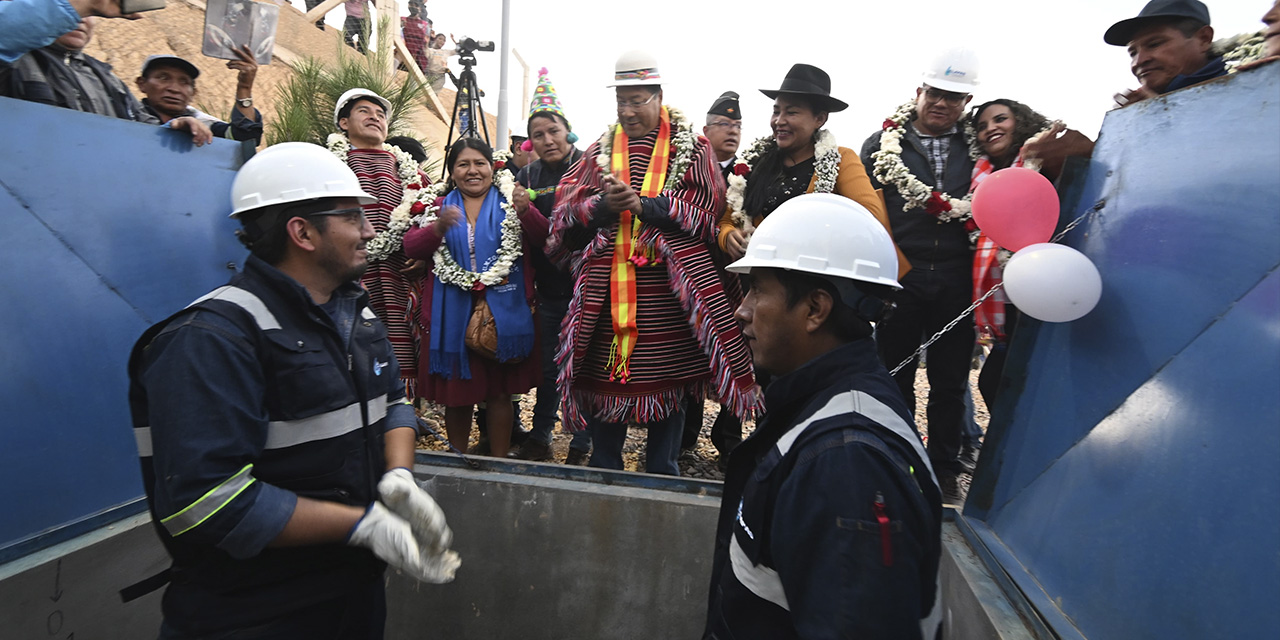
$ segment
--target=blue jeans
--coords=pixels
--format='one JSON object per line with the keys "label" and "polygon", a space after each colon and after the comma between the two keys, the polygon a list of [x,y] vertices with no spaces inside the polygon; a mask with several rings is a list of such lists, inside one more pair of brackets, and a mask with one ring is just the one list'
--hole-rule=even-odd
{"label": "blue jeans", "polygon": [[[679,409],[663,420],[644,425],[648,432],[645,472],[653,474],[680,476],[677,460],[684,423],[684,409]],[[587,422],[594,447],[588,463],[590,467],[622,470],[623,466],[622,451],[628,429],[626,423],[605,423],[593,417],[588,417]]]}
{"label": "blue jeans", "polygon": [[[571,299],[549,296],[539,296],[538,316],[540,325],[542,379],[537,389],[529,440],[544,445],[550,445],[557,416],[560,399],[557,383],[559,368],[555,360],[558,349],[561,324]],[[572,434],[570,448],[588,452],[591,448],[591,438],[588,429]]]}

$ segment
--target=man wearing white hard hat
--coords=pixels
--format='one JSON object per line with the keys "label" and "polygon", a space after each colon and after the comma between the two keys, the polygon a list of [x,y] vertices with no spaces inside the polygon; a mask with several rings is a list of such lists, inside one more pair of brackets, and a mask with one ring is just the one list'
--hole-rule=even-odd
{"label": "man wearing white hard hat", "polygon": [[430,183],[417,169],[417,163],[401,149],[385,144],[392,115],[390,102],[373,91],[363,88],[354,88],[344,93],[335,103],[334,124],[339,133],[329,136],[329,149],[355,172],[363,189],[377,197],[377,202],[365,205],[365,213],[377,234],[370,246],[369,267],[361,282],[369,292],[372,307],[387,328],[388,336],[400,365],[400,375],[413,401],[418,373],[414,324],[418,311],[414,304],[420,279],[426,272],[426,262],[409,259],[403,253],[401,241],[410,217],[417,214],[409,209],[416,195]]}
{"label": "man wearing white hard hat", "polygon": [[625,53],[616,62],[614,82],[618,121],[585,151],[583,159],[561,178],[547,249],[548,258],[570,269],[575,285],[561,339],[559,386],[565,427],[576,432],[588,425],[594,442],[590,466],[622,469],[622,448],[629,423],[648,428],[646,471],[678,476],[677,459],[683,423],[682,401],[691,396],[699,401],[711,392],[743,419],[751,414],[759,401],[748,355],[710,254],[719,213],[724,208],[724,189],[713,149],[680,111],[664,105],[658,61],[643,51]]}
{"label": "man wearing white hard hat", "polygon": [[907,404],[878,357],[870,323],[883,322],[893,309],[887,298],[899,286],[894,242],[874,215],[852,200],[832,194],[805,194],[781,204],[753,233],[743,258],[727,269],[747,275],[751,286],[736,315],[751,346],[755,367],[773,376],[765,392],[766,415],[730,456],[718,523],[705,638],[934,638],[941,618],[938,586],[941,510],[940,491]]}
{"label": "man wearing white hard hat", "polygon": [[[975,160],[969,156],[970,142],[958,123],[978,81],[978,63],[973,53],[963,48],[942,52],[925,71],[913,102],[900,106],[864,144],[860,153],[874,188],[883,190],[893,238],[913,267],[901,280],[903,289],[894,296],[898,309],[891,319],[876,326],[876,338],[883,362],[891,369],[912,355],[920,344],[962,313],[971,303],[973,251],[969,234],[975,230],[966,200]],[[960,459],[969,368],[975,338],[972,321],[963,319],[928,348],[929,397],[927,411],[930,458],[949,504],[961,505],[965,496],[958,477],[970,469]],[[917,359],[913,359],[894,376],[909,407],[914,411],[914,385]]]}
{"label": "man wearing white hard hat", "polygon": [[160,538],[172,558],[171,581],[163,599],[160,638],[381,638],[385,618],[384,569],[387,563],[420,581],[449,582],[459,564],[443,514],[411,474],[417,419],[398,380],[396,361],[359,279],[367,267],[366,245],[375,235],[360,206],[374,201],[347,167],[316,144],[288,143],[272,146],[245,163],[232,185],[232,216],[241,222],[240,238],[251,250],[241,274],[144,333],[130,357],[130,399],[148,503]]}

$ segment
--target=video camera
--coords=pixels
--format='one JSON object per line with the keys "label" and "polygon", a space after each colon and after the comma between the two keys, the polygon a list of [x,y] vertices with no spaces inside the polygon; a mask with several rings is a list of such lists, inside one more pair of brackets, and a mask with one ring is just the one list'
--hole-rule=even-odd
{"label": "video camera", "polygon": [[476,51],[487,52],[491,52],[495,51],[495,45],[493,41],[476,40],[465,36],[457,43],[457,47],[459,55],[466,55]]}

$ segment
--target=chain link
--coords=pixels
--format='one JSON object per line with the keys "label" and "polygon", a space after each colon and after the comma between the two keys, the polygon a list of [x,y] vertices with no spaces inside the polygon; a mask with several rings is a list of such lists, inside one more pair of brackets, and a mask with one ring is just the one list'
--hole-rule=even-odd
{"label": "chain link", "polygon": [[[894,376],[902,369],[919,356],[932,344],[948,331],[952,329],[985,301],[1003,287],[1003,281],[993,287],[976,300],[957,317],[951,321],[922,344],[909,356],[890,371],[890,376]],[[1098,206],[1083,213],[1064,227],[1064,229],[1053,237],[1049,242],[1057,242],[1063,238],[1090,215],[1097,212]]]}

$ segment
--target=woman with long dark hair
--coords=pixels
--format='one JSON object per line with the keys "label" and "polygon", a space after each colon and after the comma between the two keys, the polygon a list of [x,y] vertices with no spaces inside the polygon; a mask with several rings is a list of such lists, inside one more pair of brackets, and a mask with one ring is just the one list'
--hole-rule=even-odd
{"label": "woman with long dark hair", "polygon": [[[1025,162],[1021,150],[1028,140],[1051,128],[1049,120],[1026,105],[1010,99],[996,99],[972,109],[968,119],[976,134],[973,144],[983,153],[976,161],[970,188],[971,194],[985,178],[996,171],[1011,167],[1039,168],[1035,162]],[[1018,312],[1009,302],[1003,291],[999,291],[974,310],[974,321],[981,339],[992,342],[992,347],[979,378],[978,388],[989,408],[994,404],[1007,350],[1008,337],[1017,323]],[[973,265],[974,301],[1002,281],[1003,264],[1011,254],[998,246],[983,233],[977,239]]]}
{"label": "woman with long dark hair", "polygon": [[[446,405],[445,426],[451,445],[465,451],[471,430],[474,404],[486,402],[491,453],[500,458],[508,453],[513,420],[511,394],[525,392],[537,384],[540,375],[531,251],[541,251],[549,230],[548,220],[529,204],[528,197],[499,163],[495,163],[492,149],[479,138],[461,138],[452,145],[445,161],[449,171],[449,189],[426,214],[422,225],[405,233],[404,253],[432,265],[424,280],[421,319],[427,337],[420,350],[419,396]],[[468,343],[467,334],[473,315],[490,322],[496,335],[492,352]]]}

